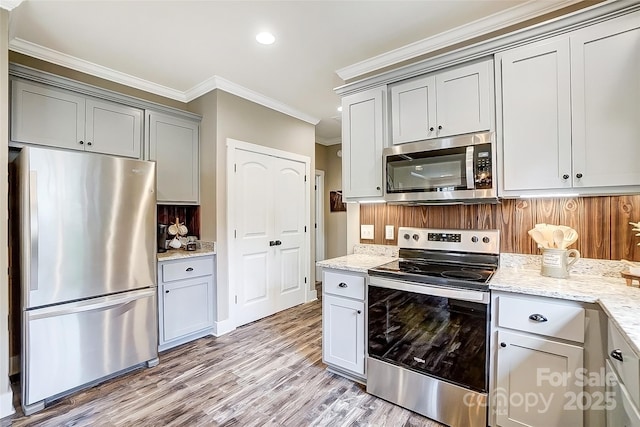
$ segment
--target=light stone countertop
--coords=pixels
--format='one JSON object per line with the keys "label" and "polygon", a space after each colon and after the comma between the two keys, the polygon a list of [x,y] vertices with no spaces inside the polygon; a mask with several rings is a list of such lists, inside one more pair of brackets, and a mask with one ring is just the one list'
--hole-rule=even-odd
{"label": "light stone countertop", "polygon": [[[540,272],[540,255],[501,254],[500,267],[490,282],[490,290],[562,299],[588,303],[597,303],[624,334],[632,348],[640,355],[640,289],[636,286],[628,286],[620,274],[624,267],[622,263],[608,260],[582,259],[575,264],[568,279],[558,279],[542,276]],[[397,256],[396,247],[377,245],[355,245],[354,254],[317,262],[316,266],[365,273],[371,268],[393,261]]]}
{"label": "light stone countertop", "polygon": [[210,255],[215,255],[216,253],[215,242],[211,242],[199,241],[200,248],[194,251],[188,251],[184,249],[169,249],[163,253],[157,253],[157,261],[165,261]]}

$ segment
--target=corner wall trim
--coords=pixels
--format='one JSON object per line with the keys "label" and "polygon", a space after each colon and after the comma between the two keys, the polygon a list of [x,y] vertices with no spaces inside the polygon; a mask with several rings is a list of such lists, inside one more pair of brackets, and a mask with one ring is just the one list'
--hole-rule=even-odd
{"label": "corner wall trim", "polygon": [[11,391],[7,391],[7,392],[0,394],[0,419],[6,417],[15,413],[15,410],[13,406],[13,395]]}
{"label": "corner wall trim", "polygon": [[317,290],[313,289],[315,290],[309,290],[307,291],[306,300],[307,303],[310,302],[317,300]]}
{"label": "corner wall trim", "polygon": [[214,322],[213,335],[217,337],[224,335],[236,329],[236,328],[231,319],[224,319],[226,320],[218,321]]}

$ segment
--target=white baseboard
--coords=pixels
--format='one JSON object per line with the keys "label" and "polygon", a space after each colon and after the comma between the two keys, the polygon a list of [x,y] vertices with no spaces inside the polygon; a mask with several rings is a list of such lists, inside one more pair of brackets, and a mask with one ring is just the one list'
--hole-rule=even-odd
{"label": "white baseboard", "polygon": [[218,321],[214,322],[213,335],[217,337],[228,333],[236,329],[235,325],[234,324],[231,320],[232,319],[224,319],[226,320]]}
{"label": "white baseboard", "polygon": [[313,289],[315,290],[308,290],[307,293],[306,298],[306,302],[309,302],[317,300],[317,290]]}
{"label": "white baseboard", "polygon": [[8,416],[14,414],[15,410],[13,406],[13,395],[11,390],[7,391],[7,392],[0,394],[0,419]]}
{"label": "white baseboard", "polygon": [[19,373],[21,369],[21,364],[20,355],[10,356],[9,367],[9,376],[14,375]]}

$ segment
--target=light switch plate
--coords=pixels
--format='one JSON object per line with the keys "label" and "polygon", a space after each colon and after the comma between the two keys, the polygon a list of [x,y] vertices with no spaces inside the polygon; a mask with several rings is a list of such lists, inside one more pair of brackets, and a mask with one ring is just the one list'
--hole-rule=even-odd
{"label": "light switch plate", "polygon": [[392,225],[386,225],[385,228],[385,239],[388,240],[393,240],[394,238],[394,226]]}
{"label": "light switch plate", "polygon": [[374,238],[374,225],[361,225],[361,239],[373,240]]}

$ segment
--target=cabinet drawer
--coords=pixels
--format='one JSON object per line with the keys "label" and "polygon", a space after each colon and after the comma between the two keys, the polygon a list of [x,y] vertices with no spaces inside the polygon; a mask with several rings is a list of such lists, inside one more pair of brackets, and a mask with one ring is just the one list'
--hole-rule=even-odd
{"label": "cabinet drawer", "polygon": [[213,271],[213,262],[211,257],[197,257],[194,258],[170,262],[162,265],[162,281],[167,282],[203,276],[206,275],[212,275]]}
{"label": "cabinet drawer", "polygon": [[640,362],[638,357],[629,345],[621,333],[613,323],[609,320],[608,325],[608,342],[607,349],[608,359],[636,405],[640,407]]}
{"label": "cabinet drawer", "polygon": [[360,275],[355,275],[329,272],[325,271],[323,277],[323,288],[324,292],[331,294],[353,298],[364,300],[365,296],[365,277]]}
{"label": "cabinet drawer", "polygon": [[584,342],[585,315],[584,308],[543,301],[539,301],[501,296],[498,300],[498,325],[502,327],[579,342]]}

